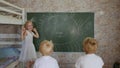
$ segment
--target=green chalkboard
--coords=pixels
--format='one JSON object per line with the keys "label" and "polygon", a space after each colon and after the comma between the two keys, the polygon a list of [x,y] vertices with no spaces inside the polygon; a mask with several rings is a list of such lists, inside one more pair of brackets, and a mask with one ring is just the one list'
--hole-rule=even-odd
{"label": "green chalkboard", "polygon": [[33,12],[31,13],[27,13],[27,19],[32,21],[34,25],[37,29],[40,35],[40,38],[38,39],[34,39],[34,43],[37,51],[38,51],[39,43],[43,40],[52,40],[54,44],[55,48],[54,46],[54,51],[57,52],[82,52],[82,43],[84,38],[89,37],[94,37],[94,13],[89,12],[79,13],[75,13],[59,12],[52,13],[46,12],[41,12],[35,13],[37,12],[33,13]]}

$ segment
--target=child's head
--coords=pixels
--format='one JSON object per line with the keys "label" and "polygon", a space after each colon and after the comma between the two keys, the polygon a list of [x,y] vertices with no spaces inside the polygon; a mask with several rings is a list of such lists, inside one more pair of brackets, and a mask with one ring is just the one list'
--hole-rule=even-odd
{"label": "child's head", "polygon": [[96,40],[96,39],[89,37],[85,38],[85,40],[83,42],[83,47],[84,51],[88,54],[93,53],[95,53],[97,49],[98,43]]}
{"label": "child's head", "polygon": [[52,42],[52,41],[45,40],[41,42],[39,48],[39,50],[43,56],[45,56],[49,55],[53,52],[53,48],[54,46]]}
{"label": "child's head", "polygon": [[33,26],[32,21],[26,21],[26,23],[24,25],[25,29],[33,31],[31,30],[33,30]]}

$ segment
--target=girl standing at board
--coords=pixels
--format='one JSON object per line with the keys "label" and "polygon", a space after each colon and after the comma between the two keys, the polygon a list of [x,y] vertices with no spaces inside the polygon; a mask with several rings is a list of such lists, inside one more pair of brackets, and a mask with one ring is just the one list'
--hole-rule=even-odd
{"label": "girl standing at board", "polygon": [[36,29],[34,28],[33,27],[32,21],[27,21],[25,24],[23,29],[22,30],[21,38],[23,42],[21,53],[19,59],[20,62],[25,62],[26,64],[26,68],[31,68],[32,65],[37,57],[35,49],[33,42],[33,37],[38,38],[39,38],[39,35]]}

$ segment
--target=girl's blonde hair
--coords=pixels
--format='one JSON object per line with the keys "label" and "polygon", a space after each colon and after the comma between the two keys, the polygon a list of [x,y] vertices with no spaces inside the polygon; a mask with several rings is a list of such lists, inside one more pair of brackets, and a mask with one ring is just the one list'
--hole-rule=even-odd
{"label": "girl's blonde hair", "polygon": [[39,47],[39,51],[43,54],[47,54],[46,55],[50,54],[53,49],[54,45],[53,45],[52,41],[45,40],[41,42]]}
{"label": "girl's blonde hair", "polygon": [[27,29],[27,25],[28,23],[32,23],[32,25],[33,25],[32,21],[29,20],[25,22],[24,27],[26,29]]}
{"label": "girl's blonde hair", "polygon": [[85,50],[85,51],[89,53],[96,52],[98,44],[98,41],[97,43],[96,39],[89,37],[88,37],[84,39],[83,43],[83,47]]}

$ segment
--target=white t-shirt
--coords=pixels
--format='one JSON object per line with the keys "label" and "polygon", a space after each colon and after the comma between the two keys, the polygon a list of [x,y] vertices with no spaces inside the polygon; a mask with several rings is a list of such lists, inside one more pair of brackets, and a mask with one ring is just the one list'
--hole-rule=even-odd
{"label": "white t-shirt", "polygon": [[59,68],[58,64],[56,60],[56,59],[53,58],[49,56],[42,56],[42,57],[36,60],[34,65],[33,68]]}
{"label": "white t-shirt", "polygon": [[84,56],[80,57],[77,61],[75,65],[76,68],[102,68],[104,64],[103,60],[101,59],[102,58],[94,54],[87,54]]}

